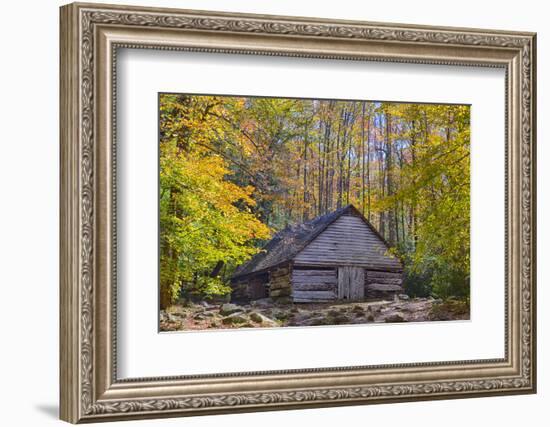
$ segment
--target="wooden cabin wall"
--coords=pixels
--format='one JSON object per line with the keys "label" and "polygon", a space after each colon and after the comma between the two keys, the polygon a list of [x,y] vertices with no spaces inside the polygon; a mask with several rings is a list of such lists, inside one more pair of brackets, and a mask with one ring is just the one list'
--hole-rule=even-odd
{"label": "wooden cabin wall", "polygon": [[248,283],[245,279],[237,281],[231,283],[232,288],[231,297],[231,301],[236,302],[244,302],[250,300],[248,289]]}
{"label": "wooden cabin wall", "polygon": [[400,272],[388,272],[367,270],[365,277],[365,294],[367,298],[392,298],[395,294],[403,293],[403,274]]}
{"label": "wooden cabin wall", "polygon": [[281,302],[286,300],[286,301],[290,302],[291,290],[291,279],[292,269],[290,265],[286,265],[284,266],[276,267],[269,272],[269,296],[273,299]]}
{"label": "wooden cabin wall", "polygon": [[268,282],[269,278],[267,273],[266,273],[246,277],[232,283],[232,287],[231,300],[235,302],[246,302],[257,299],[268,297]]}
{"label": "wooden cabin wall", "polygon": [[336,269],[303,269],[294,268],[291,276],[293,302],[319,302],[337,300],[337,276]]}
{"label": "wooden cabin wall", "polygon": [[264,277],[256,277],[249,281],[248,288],[249,296],[250,300],[255,300],[268,297],[267,283]]}
{"label": "wooden cabin wall", "polygon": [[308,265],[327,266],[350,265],[367,268],[390,271],[398,271],[402,269],[400,261],[396,258],[387,255],[387,248],[383,242],[369,226],[359,217],[352,215],[343,215],[330,225],[294,258],[294,265]]}

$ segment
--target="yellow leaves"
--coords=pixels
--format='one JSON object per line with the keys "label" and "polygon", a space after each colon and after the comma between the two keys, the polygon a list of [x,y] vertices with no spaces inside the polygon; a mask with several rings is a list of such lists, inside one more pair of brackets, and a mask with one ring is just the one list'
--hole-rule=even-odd
{"label": "yellow leaves", "polygon": [[334,209],[342,204],[353,203],[378,225],[386,237],[393,232],[392,242],[416,247],[418,260],[433,259],[455,263],[469,245],[469,150],[470,134],[468,106],[345,101],[172,95],[162,95],[161,100],[161,141],[160,145],[161,217],[165,243],[178,257],[177,267],[173,271],[189,280],[202,276],[219,260],[233,267],[256,253],[257,240],[267,239],[271,231],[258,218],[278,229]]}
{"label": "yellow leaves", "polygon": [[254,242],[258,239],[267,239],[270,234],[270,229],[251,212],[256,203],[253,196],[255,189],[252,185],[239,185],[231,180],[233,172],[222,151],[217,152],[215,146],[234,136],[234,129],[219,118],[223,112],[220,97],[190,97],[182,95],[166,95],[161,98],[160,185],[161,266],[161,289],[166,298],[173,298],[182,283],[206,293],[226,293],[230,289],[218,278],[210,278],[209,273],[217,263],[221,262],[232,268],[256,253]]}

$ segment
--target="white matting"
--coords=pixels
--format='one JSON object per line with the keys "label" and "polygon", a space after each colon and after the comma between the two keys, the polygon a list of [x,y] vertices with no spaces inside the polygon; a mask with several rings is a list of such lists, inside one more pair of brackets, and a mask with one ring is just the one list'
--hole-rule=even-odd
{"label": "white matting", "polygon": [[[504,70],[496,69],[339,61],[321,61],[310,59],[207,54],[123,49],[118,58],[118,298],[118,370],[121,378],[325,367],[496,358],[504,355]],[[466,103],[472,105],[471,282],[472,320],[461,322],[438,322],[228,331],[158,333],[157,292],[158,262],[157,246],[158,236],[157,188],[158,176],[158,123],[157,98],[159,92],[176,92],[378,100],[418,102]]]}

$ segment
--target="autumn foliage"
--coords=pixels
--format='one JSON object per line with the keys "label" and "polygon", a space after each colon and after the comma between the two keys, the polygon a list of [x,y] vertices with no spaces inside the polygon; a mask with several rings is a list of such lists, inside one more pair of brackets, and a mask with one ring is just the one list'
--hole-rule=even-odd
{"label": "autumn foliage", "polygon": [[304,221],[352,203],[369,219],[405,262],[407,274],[405,285],[410,295],[469,296],[470,198],[470,110],[468,106],[376,102],[161,94],[160,99],[160,197],[161,305],[166,306],[182,294],[207,297],[229,293],[228,279],[235,267],[253,256],[272,234],[290,224]]}

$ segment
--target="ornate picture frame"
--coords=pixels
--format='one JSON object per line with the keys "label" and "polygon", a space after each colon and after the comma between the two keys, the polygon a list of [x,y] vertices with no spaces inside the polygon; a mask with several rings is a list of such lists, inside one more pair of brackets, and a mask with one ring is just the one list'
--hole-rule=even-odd
{"label": "ornate picture frame", "polygon": [[[318,407],[526,393],[536,392],[536,184],[535,180],[536,136],[536,35],[531,33],[360,22],[76,3],[61,7],[61,36],[60,125],[61,145],[60,294],[60,418],[71,423]],[[260,55],[465,66],[497,67],[505,70],[506,200],[505,225],[506,257],[505,357],[501,359],[310,369],[193,376],[117,379],[116,290],[116,150],[116,78],[115,67],[118,48],[172,50]]]}

